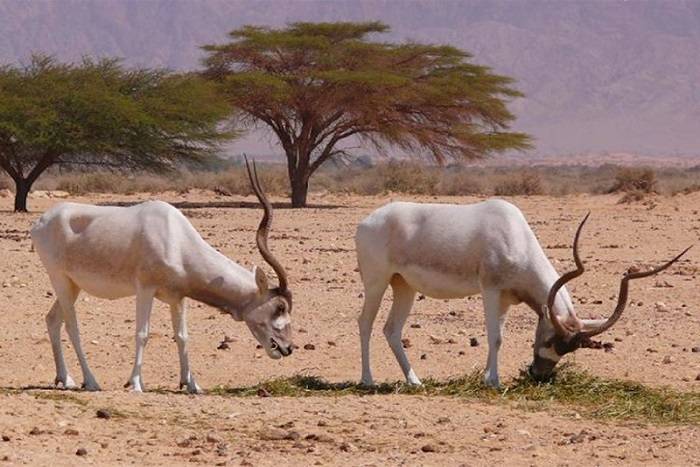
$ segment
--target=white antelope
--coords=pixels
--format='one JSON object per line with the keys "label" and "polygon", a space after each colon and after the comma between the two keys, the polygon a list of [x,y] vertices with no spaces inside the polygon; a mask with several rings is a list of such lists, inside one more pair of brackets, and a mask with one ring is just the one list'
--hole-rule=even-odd
{"label": "white antelope", "polygon": [[94,392],[100,388],[89,367],[82,349],[74,304],[81,290],[100,298],[113,299],[136,295],[136,355],[132,373],[126,385],[139,392],[144,389],[141,371],[144,350],[148,337],[150,316],[154,297],[169,304],[180,363],[180,388],[185,387],[189,393],[201,392],[191,372],[187,352],[186,297],[214,306],[238,321],[244,321],[271,358],[277,359],[292,353],[290,318],[292,299],[284,269],[268,249],[267,240],[272,220],[272,208],[259,183],[254,163],[252,172],[246,161],[249,178],[254,192],[264,208],[264,214],[257,231],[256,240],[261,255],[277,274],[280,287],[270,288],[265,273],[256,267],[249,271],[218,252],[206,243],[182,213],[167,203],[155,201],[128,207],[103,207],[70,203],[60,204],[44,213],[31,230],[32,241],[47,271],[57,298],[46,317],[46,321],[56,367],[55,384],[66,388],[75,386],[63,358],[60,334],[63,321],[77,355],[83,374],[83,388]]}
{"label": "white antelope", "polygon": [[534,358],[528,372],[539,381],[550,378],[555,366],[562,356],[579,348],[592,345],[590,338],[607,330],[620,318],[627,301],[628,281],[658,273],[677,261],[687,250],[663,265],[650,271],[626,273],[622,278],[617,306],[608,320],[587,320],[578,318],[564,284],[583,273],[584,269],[578,255],[578,241],[581,230],[588,216],[579,225],[574,240],[573,251],[577,269],[560,277],[547,258],[521,211],[510,203],[500,200],[489,200],[470,205],[422,204],[399,202],[389,204],[376,210],[359,224],[355,237],[359,268],[365,289],[363,310],[358,319],[362,354],[362,384],[373,385],[369,349],[372,326],[387,286],[391,284],[393,291],[393,304],[384,328],[384,334],[409,384],[421,384],[406,356],[401,341],[402,329],[410,312],[416,292],[435,298],[460,298],[481,293],[483,299],[488,342],[488,354],[484,380],[488,386],[499,386],[498,359],[506,313],[509,306],[523,302],[530,306],[539,316],[534,345]]}

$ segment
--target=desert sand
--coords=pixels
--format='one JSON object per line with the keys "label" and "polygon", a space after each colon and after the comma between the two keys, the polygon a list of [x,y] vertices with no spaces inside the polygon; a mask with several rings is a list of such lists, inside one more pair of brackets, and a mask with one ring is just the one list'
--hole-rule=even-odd
{"label": "desert sand", "polygon": [[[31,214],[11,214],[12,198],[0,198],[0,311],[4,316],[0,338],[0,460],[7,464],[56,465],[103,464],[171,465],[197,463],[208,465],[491,465],[604,465],[627,464],[700,465],[698,426],[603,421],[586,417],[554,403],[539,410],[457,398],[398,395],[287,398],[265,397],[189,396],[178,391],[178,360],[167,308],[159,302],[153,313],[143,372],[147,393],[135,394],[123,388],[133,363],[134,299],[107,301],[81,294],[77,304],[84,348],[103,393],[53,390],[54,368],[44,317],[53,301],[51,286],[27,234],[38,215],[62,199],[40,194],[30,199]],[[361,372],[356,318],[362,303],[362,286],[356,268],[353,237],[356,224],[372,210],[391,200],[468,203],[483,197],[346,196],[314,194],[314,207],[305,210],[277,209],[269,245],[288,270],[295,301],[293,321],[297,350],[289,359],[269,360],[245,327],[208,306],[189,302],[190,362],[201,387],[253,385],[272,378],[302,374],[316,375],[330,381],[358,380]],[[631,265],[646,266],[666,261],[688,245],[700,243],[700,193],[674,197],[658,197],[647,203],[618,204],[619,195],[508,198],[522,209],[550,259],[560,273],[573,265],[570,246],[575,228],[588,210],[593,211],[580,243],[588,273],[568,286],[580,317],[605,317],[613,310],[621,274]],[[582,349],[564,359],[600,377],[637,381],[653,387],[666,385],[685,392],[700,390],[700,354],[690,350],[700,345],[700,244],[675,266],[657,277],[631,283],[631,303],[619,323],[602,337],[615,345],[613,351]],[[449,378],[484,367],[487,350],[481,298],[448,301],[429,299],[417,301],[403,335],[411,341],[407,353],[419,377]],[[208,242],[245,267],[264,266],[253,241],[261,211],[252,198],[216,197],[208,192],[158,196],[173,203],[185,203],[183,211]],[[500,357],[501,378],[506,383],[530,362],[536,315],[524,305],[511,307]],[[403,377],[380,331],[392,296],[389,290],[375,326],[372,345],[375,380],[396,381]],[[98,195],[70,200],[93,203],[134,202],[153,198],[145,194],[129,196]],[[82,381],[75,355],[65,335],[64,348],[73,379]],[[232,341],[228,350],[216,349],[226,335]],[[97,418],[97,409],[109,410],[111,419]],[[468,345],[473,336],[481,345]]]}

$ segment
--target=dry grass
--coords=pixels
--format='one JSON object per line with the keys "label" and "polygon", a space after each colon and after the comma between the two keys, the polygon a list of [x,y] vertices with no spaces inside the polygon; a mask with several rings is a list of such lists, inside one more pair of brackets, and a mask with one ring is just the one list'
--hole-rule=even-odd
{"label": "dry grass", "polygon": [[658,181],[654,170],[647,167],[638,168],[634,167],[623,167],[618,170],[615,176],[615,182],[608,192],[613,193],[621,192],[630,193],[635,192],[640,193],[657,193],[657,189]]}
{"label": "dry grass", "polygon": [[467,376],[446,381],[426,380],[423,385],[418,387],[396,382],[368,387],[349,382],[339,383],[330,383],[313,376],[299,376],[277,379],[249,387],[218,387],[211,391],[215,394],[240,397],[261,395],[279,397],[327,396],[397,394],[433,396],[454,396],[493,402],[504,401],[514,403],[523,408],[539,410],[547,409],[560,410],[561,405],[575,410],[588,417],[619,420],[635,420],[659,423],[674,423],[700,425],[700,392],[683,392],[667,388],[651,388],[635,382],[602,379],[574,369],[570,365],[559,369],[555,382],[538,384],[526,376],[522,376],[498,391],[485,387],[481,381],[481,372],[475,372]]}
{"label": "dry grass", "polygon": [[[563,195],[579,193],[600,193],[623,192],[631,202],[650,193],[671,194],[685,193],[700,190],[700,167],[688,169],[672,169],[626,168],[610,165],[595,167],[573,166],[501,167],[478,167],[452,166],[443,168],[407,162],[392,162],[365,169],[323,169],[312,177],[310,188],[312,192],[322,191],[366,195],[375,195],[391,192],[421,195],[471,195],[475,194],[503,196],[528,195]],[[92,193],[130,194],[140,192],[158,193],[167,191],[186,192],[190,189],[210,190],[221,196],[247,195],[251,192],[243,167],[233,167],[217,172],[181,172],[164,175],[140,174],[127,175],[109,172],[50,174],[41,178],[35,188],[61,190],[77,195]],[[265,188],[272,194],[284,196],[290,192],[286,168],[282,165],[267,165],[259,171]],[[0,177],[0,189],[5,185]]]}
{"label": "dry grass", "polygon": [[534,195],[540,195],[545,194],[542,179],[537,173],[531,172],[525,172],[514,176],[508,177],[498,183],[494,188],[494,194],[497,196]]}

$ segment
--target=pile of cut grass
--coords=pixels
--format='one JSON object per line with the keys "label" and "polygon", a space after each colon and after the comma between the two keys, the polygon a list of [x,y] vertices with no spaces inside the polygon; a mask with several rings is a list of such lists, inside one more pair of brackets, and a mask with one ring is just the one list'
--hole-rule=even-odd
{"label": "pile of cut grass", "polygon": [[496,403],[500,402],[513,403],[525,409],[559,409],[563,406],[575,410],[583,416],[615,420],[635,420],[661,423],[700,424],[700,392],[680,392],[671,388],[651,388],[635,382],[603,379],[569,367],[560,369],[555,381],[548,383],[538,383],[526,376],[521,376],[500,390],[494,390],[483,385],[480,371],[466,376],[445,381],[426,379],[420,387],[412,386],[398,382],[381,384],[369,387],[350,382],[331,383],[314,376],[296,376],[289,378],[280,378],[249,387],[217,387],[210,392],[223,396],[246,397],[262,394],[273,397],[340,396],[355,395],[362,396],[395,394],[437,396],[450,396]]}

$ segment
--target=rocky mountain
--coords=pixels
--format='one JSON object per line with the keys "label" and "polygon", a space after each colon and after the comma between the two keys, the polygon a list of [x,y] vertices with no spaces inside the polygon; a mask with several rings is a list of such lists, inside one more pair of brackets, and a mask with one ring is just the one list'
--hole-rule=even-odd
{"label": "rocky mountain", "polygon": [[[511,105],[519,117],[515,128],[529,132],[537,138],[537,154],[558,154],[621,151],[660,155],[700,154],[700,0],[579,0],[105,0],[0,0],[0,63],[21,62],[33,51],[47,52],[69,61],[86,54],[123,56],[129,64],[187,69],[196,68],[202,55],[198,45],[225,41],[227,32],[243,24],[282,25],[289,21],[382,20],[393,28],[387,39],[452,44],[474,53],[474,61],[492,66],[496,71],[515,77],[527,97]],[[259,149],[267,144],[254,139],[246,141]]]}

